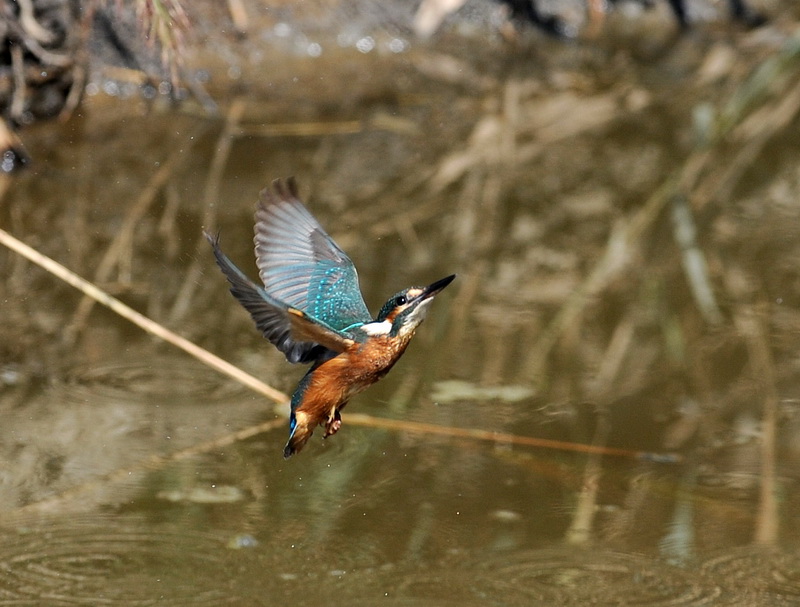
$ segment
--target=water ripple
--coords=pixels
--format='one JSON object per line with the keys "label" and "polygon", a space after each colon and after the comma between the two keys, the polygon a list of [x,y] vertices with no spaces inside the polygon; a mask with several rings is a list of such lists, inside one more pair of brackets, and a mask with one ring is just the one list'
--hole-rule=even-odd
{"label": "water ripple", "polygon": [[558,548],[517,553],[504,557],[494,557],[480,564],[472,580],[473,590],[488,601],[499,601],[508,606],[538,604],[579,605],[635,605],[664,606],[712,604],[721,593],[720,588],[695,573],[670,566],[644,556],[625,554],[611,551]]}
{"label": "water ripple", "polygon": [[0,605],[95,605],[130,606],[151,605],[157,602],[174,606],[191,605],[195,606],[232,604],[236,601],[226,590],[228,586],[224,560],[229,553],[224,549],[224,540],[211,535],[181,530],[165,525],[149,525],[145,531],[141,523],[119,522],[110,517],[74,518],[67,522],[52,523],[44,519],[18,525],[12,529],[0,529]]}
{"label": "water ripple", "polygon": [[709,559],[702,566],[702,571],[708,576],[725,582],[727,604],[746,604],[793,605],[800,604],[800,554],[793,552],[784,553],[777,550],[768,550],[753,546],[730,550]]}

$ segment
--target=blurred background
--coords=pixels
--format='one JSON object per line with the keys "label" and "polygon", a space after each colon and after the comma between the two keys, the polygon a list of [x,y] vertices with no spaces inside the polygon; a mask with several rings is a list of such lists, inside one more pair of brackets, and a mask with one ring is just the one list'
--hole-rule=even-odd
{"label": "blurred background", "polygon": [[[0,605],[509,605],[792,605],[800,603],[799,501],[800,419],[800,3],[792,0],[512,1],[475,0],[262,2],[258,0],[0,0],[0,229],[0,579]],[[288,410],[139,329],[6,247],[10,233],[136,310],[288,394],[303,374],[259,335],[217,268],[201,230],[219,231],[226,253],[254,279],[253,212],[260,188],[290,174],[296,177],[303,200],[358,267],[364,297],[373,313],[393,292],[456,272],[459,278],[436,299],[409,350],[386,378],[349,403],[340,432],[324,442],[317,431],[302,453],[284,462]]]}

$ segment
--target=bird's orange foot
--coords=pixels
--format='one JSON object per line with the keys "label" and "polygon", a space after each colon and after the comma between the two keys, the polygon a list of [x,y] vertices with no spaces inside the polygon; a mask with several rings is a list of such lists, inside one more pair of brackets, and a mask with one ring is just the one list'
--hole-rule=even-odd
{"label": "bird's orange foot", "polygon": [[328,420],[326,424],[326,428],[324,438],[334,434],[341,428],[342,424],[340,412],[336,411],[333,419]]}

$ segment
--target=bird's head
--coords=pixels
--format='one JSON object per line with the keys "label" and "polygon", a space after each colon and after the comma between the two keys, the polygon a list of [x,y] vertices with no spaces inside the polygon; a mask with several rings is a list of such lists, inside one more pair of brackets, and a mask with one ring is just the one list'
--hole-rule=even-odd
{"label": "bird's head", "polygon": [[375,321],[366,324],[361,328],[371,335],[387,335],[404,337],[415,330],[418,325],[424,320],[427,309],[434,297],[454,280],[455,275],[451,275],[424,287],[410,287],[392,296],[382,307]]}

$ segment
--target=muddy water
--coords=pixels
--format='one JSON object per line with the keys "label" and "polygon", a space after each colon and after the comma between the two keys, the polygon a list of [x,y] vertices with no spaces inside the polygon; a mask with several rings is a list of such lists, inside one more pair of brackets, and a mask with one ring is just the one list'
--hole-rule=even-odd
{"label": "muddy water", "polygon": [[[37,124],[25,131],[32,169],[3,182],[2,227],[144,313],[288,393],[301,375],[260,338],[228,291],[199,231],[218,228],[227,253],[253,276],[252,213],[258,190],[274,178],[294,174],[313,212],[355,261],[371,310],[396,290],[456,272],[460,278],[436,301],[407,354],[385,379],[348,405],[342,431],[324,442],[318,432],[300,455],[282,460],[287,420],[268,401],[100,308],[88,309],[77,292],[7,251],[2,253],[0,537],[0,605],[267,605],[290,602],[297,605],[796,604],[800,599],[796,485],[800,236],[795,110],[781,103],[795,94],[796,66],[738,119],[751,121],[722,143],[699,149],[691,118],[734,99],[755,68],[778,52],[794,25],[784,20],[757,32],[709,31],[654,48],[651,38],[566,45],[536,38],[514,47],[493,38],[411,44],[394,31],[298,53],[299,36],[288,44],[245,42],[192,59],[209,70],[220,113],[212,116],[191,99],[180,107],[144,98],[124,83],[97,79],[80,113],[64,124]],[[680,196],[655,205],[654,193],[678,173],[713,299],[702,304],[690,285],[673,222]],[[531,445],[530,437],[618,449],[603,456]],[[417,424],[386,428],[358,414]]]}

